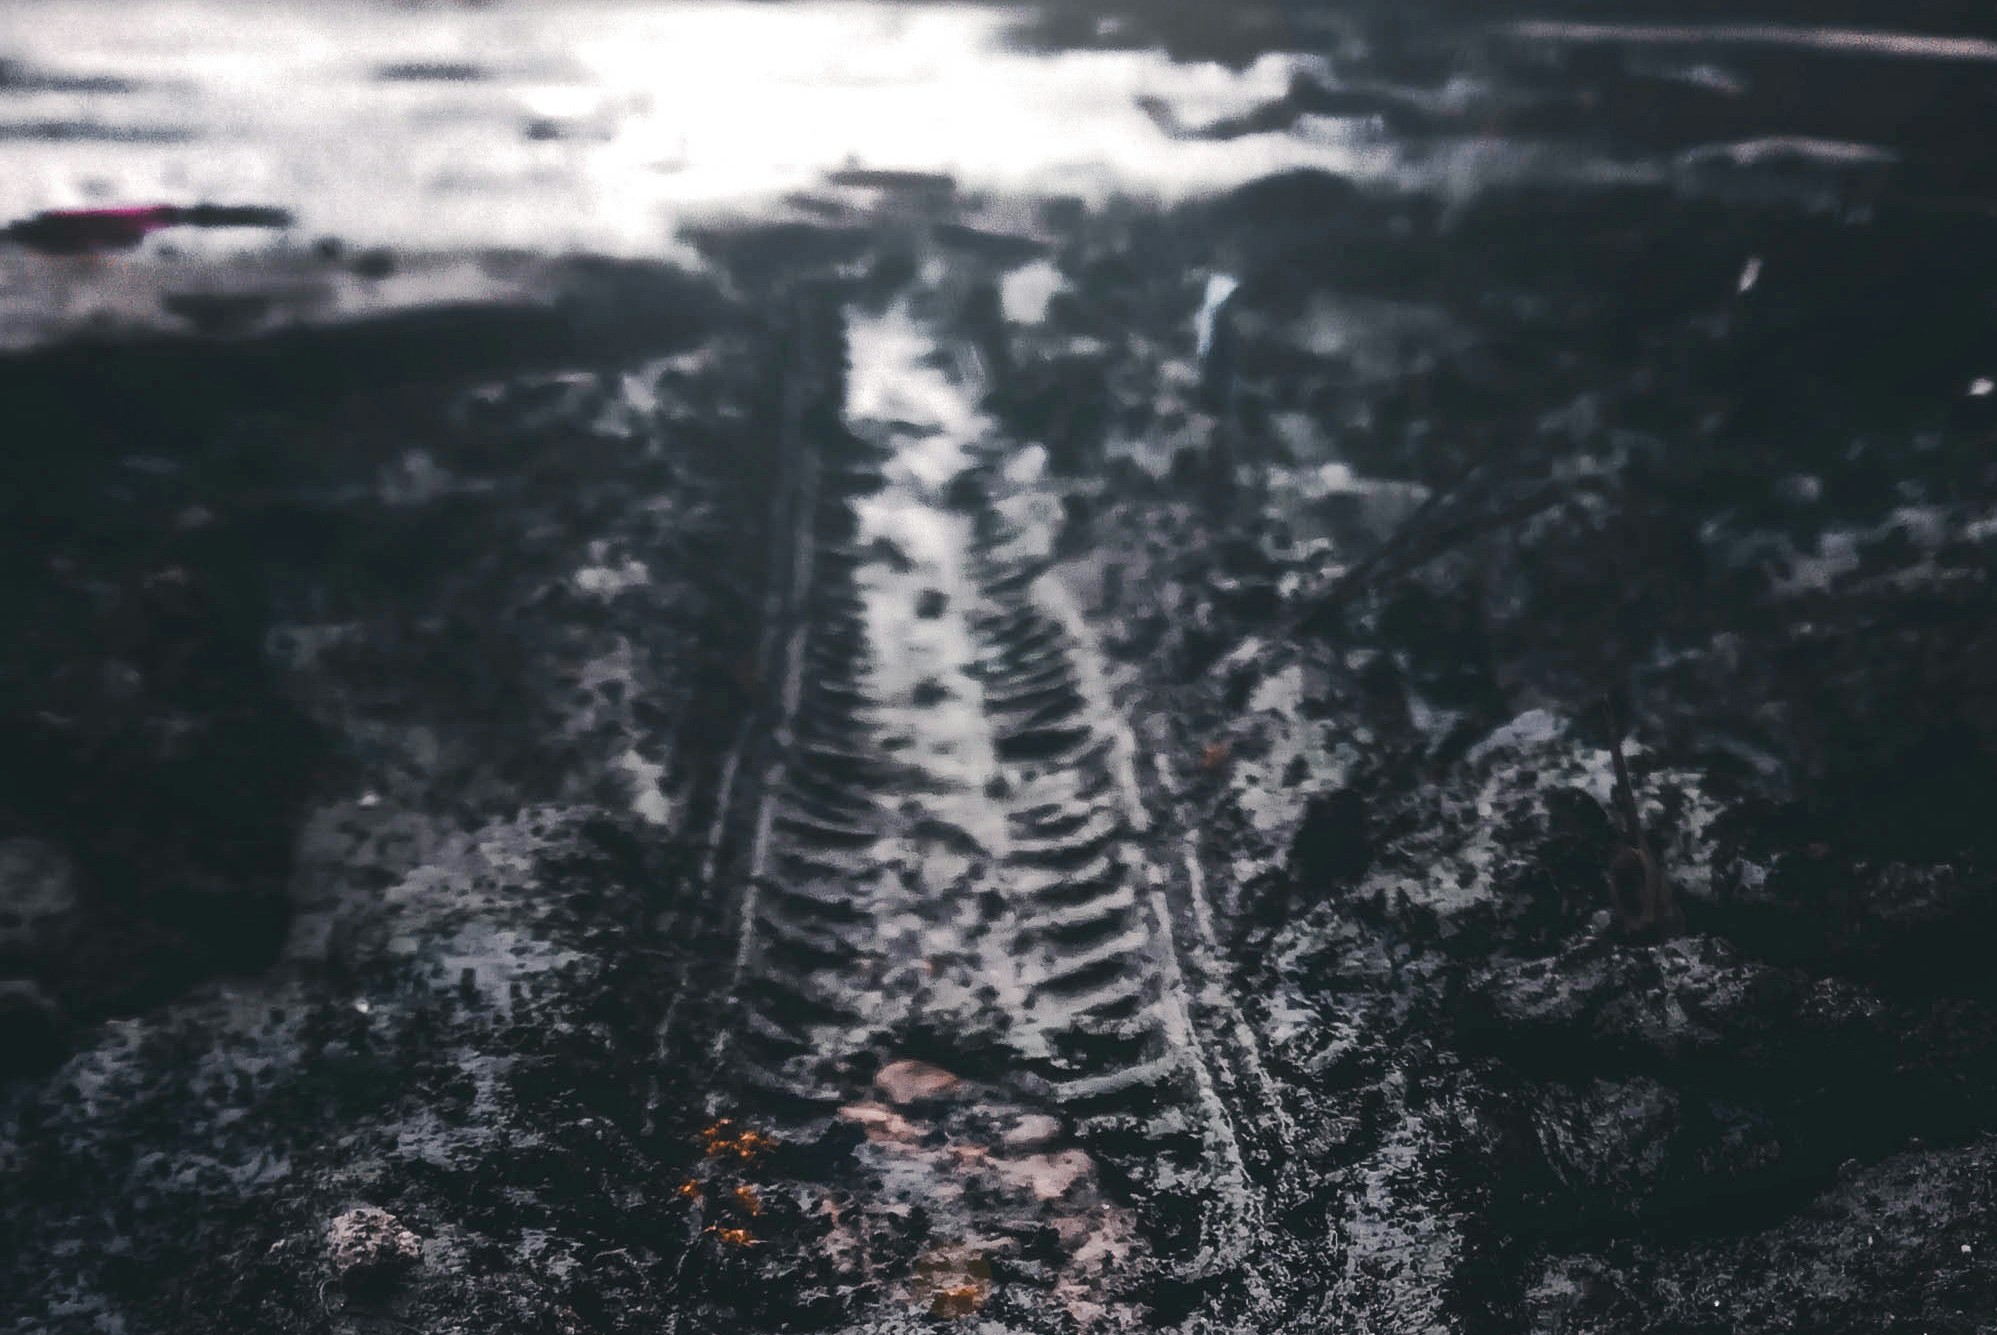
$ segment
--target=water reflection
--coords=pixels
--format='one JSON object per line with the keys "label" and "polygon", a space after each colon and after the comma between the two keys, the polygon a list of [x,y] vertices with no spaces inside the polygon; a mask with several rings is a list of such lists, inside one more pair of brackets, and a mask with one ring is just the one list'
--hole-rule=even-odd
{"label": "water reflection", "polygon": [[[675,224],[717,209],[769,204],[844,168],[947,173],[969,189],[1183,197],[1296,165],[1351,172],[1384,160],[1345,133],[1271,131],[1223,143],[1168,137],[1155,122],[1157,107],[1204,125],[1279,98],[1316,59],[1274,52],[1238,70],[1141,51],[1026,52],[1005,41],[1013,16],[990,10],[863,4],[587,4],[438,11],[351,4],[244,7],[207,0],[133,7],[76,0],[24,0],[0,16],[0,45],[18,76],[0,86],[0,132],[10,139],[11,170],[0,183],[0,218],[103,202],[250,199],[296,209],[302,232],[376,245],[582,248],[624,254],[657,254]],[[200,245],[255,245],[256,238],[224,238]]]}

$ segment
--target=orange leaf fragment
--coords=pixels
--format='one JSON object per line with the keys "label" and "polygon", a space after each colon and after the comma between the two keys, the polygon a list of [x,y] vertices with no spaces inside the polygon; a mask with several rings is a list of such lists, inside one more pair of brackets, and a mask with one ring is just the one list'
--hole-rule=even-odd
{"label": "orange leaf fragment", "polygon": [[938,1291],[932,1302],[931,1310],[934,1315],[949,1318],[960,1318],[974,1314],[984,1303],[988,1295],[983,1287],[975,1284],[966,1284]]}
{"label": "orange leaf fragment", "polygon": [[933,1250],[917,1260],[915,1278],[915,1297],[933,1316],[956,1319],[973,1315],[985,1305],[991,1296],[993,1275],[990,1264],[981,1254],[964,1247],[942,1247]]}
{"label": "orange leaf fragment", "polygon": [[753,1129],[741,1129],[730,1119],[721,1119],[703,1130],[700,1134],[708,1158],[731,1156],[747,1161],[775,1147],[777,1143],[773,1137]]}

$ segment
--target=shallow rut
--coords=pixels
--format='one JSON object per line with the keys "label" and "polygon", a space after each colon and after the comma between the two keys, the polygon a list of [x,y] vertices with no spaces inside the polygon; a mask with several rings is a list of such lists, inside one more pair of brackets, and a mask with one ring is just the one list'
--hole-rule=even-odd
{"label": "shallow rut", "polygon": [[[947,336],[950,295],[934,285],[906,292],[884,311],[807,300],[783,401],[760,656],[761,706],[723,770],[708,877],[717,895],[734,895],[725,995],[715,1036],[712,1111],[791,1143],[822,1144],[840,1128],[855,1142],[850,1165],[815,1163],[844,1193],[830,1245],[880,1253],[863,1266],[885,1296],[945,1314],[982,1310],[1028,1327],[1138,1328],[1197,1308],[1246,1320],[1267,1306],[1267,1177],[1285,1124],[1245,1023],[1229,1002],[1199,864],[1173,815],[1169,766],[1140,756],[1086,622],[1053,569],[1059,505],[1040,477],[1041,452],[1002,440],[982,413],[979,355]],[[868,1213],[917,1224],[919,1255],[868,1241]]]}

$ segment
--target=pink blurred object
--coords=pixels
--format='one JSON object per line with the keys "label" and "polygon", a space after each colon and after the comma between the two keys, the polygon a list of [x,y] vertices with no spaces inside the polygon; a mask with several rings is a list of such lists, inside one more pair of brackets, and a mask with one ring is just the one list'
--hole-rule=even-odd
{"label": "pink blurred object", "polygon": [[259,206],[155,205],[149,206],[46,211],[0,230],[0,239],[46,255],[83,255],[133,249],[155,231],[176,225],[278,227],[289,225],[292,217],[284,210]]}

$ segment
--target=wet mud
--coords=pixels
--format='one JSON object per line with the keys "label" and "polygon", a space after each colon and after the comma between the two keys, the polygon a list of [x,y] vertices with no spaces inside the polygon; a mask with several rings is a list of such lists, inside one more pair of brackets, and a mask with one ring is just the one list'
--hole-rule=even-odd
{"label": "wet mud", "polygon": [[[1148,5],[1038,43],[1168,45],[1205,59],[1312,32],[1344,61],[1249,110],[1149,107],[1164,141],[1231,145],[1357,118],[1405,154],[1392,181],[1293,169],[1187,200],[1006,198],[940,173],[846,168],[772,219],[691,229],[688,262],[568,261],[548,299],[49,345],[0,359],[9,422],[0,608],[12,645],[0,677],[0,1327],[12,1331],[784,1331],[1977,1332],[1997,1305],[1989,1245],[1997,1070],[1989,804],[1997,790],[1990,542],[1997,534],[1996,248],[1968,65],[1746,45],[1527,38],[1498,16],[1421,35],[1383,16],[1249,14],[1221,33]],[[483,66],[405,60],[366,67],[392,86],[482,82]],[[0,89],[75,77],[10,63]]]}

